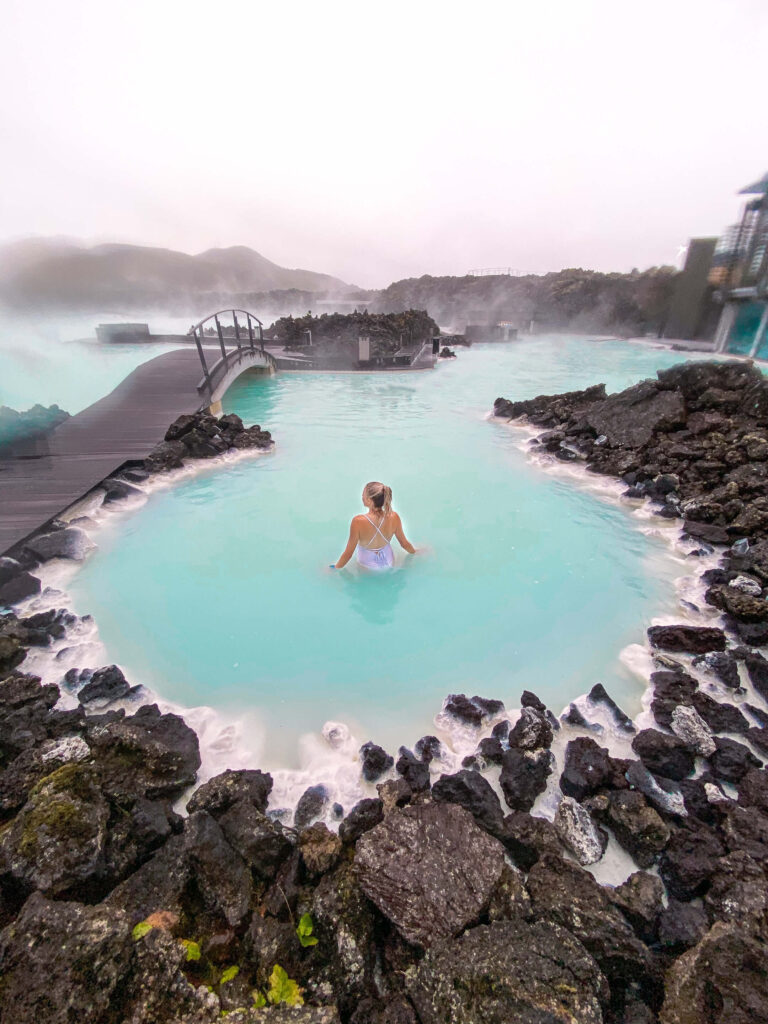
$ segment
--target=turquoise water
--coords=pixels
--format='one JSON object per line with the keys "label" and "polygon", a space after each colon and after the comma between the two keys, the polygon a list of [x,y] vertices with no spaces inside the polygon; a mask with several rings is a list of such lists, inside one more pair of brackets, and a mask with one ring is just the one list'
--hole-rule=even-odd
{"label": "turquoise water", "polygon": [[[100,547],[70,585],[79,612],[94,612],[110,657],[165,697],[183,704],[257,711],[267,725],[266,762],[291,763],[299,735],[332,719],[349,723],[358,738],[392,744],[412,741],[428,729],[446,694],[461,691],[500,698],[515,708],[523,689],[533,689],[557,711],[599,680],[632,711],[637,709],[641,686],[617,661],[622,647],[641,640],[651,618],[673,602],[672,578],[680,573],[660,542],[645,537],[627,511],[533,465],[520,447],[522,433],[484,419],[496,396],[527,397],[605,382],[614,391],[681,360],[679,354],[626,343],[541,338],[504,346],[476,346],[430,372],[407,374],[292,374],[242,377],[226,396],[225,408],[271,429],[279,444],[274,453],[205,472],[174,488],[154,493],[143,507],[97,537]],[[398,570],[377,576],[327,570],[345,546],[349,519],[361,510],[360,491],[369,478],[389,482],[409,539],[430,550],[409,559],[400,551]]]}
{"label": "turquoise water", "polygon": [[56,404],[71,414],[77,413],[110,392],[142,362],[179,346],[163,344],[143,344],[98,345],[95,340],[95,328],[98,323],[123,322],[149,322],[152,332],[186,332],[192,319],[152,315],[100,313],[65,316],[19,316],[0,310],[0,403],[22,411],[37,403],[45,405]]}

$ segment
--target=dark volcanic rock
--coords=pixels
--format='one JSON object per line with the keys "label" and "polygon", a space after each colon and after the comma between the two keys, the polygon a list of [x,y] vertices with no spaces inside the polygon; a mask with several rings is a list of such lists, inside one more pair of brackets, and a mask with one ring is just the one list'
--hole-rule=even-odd
{"label": "dark volcanic rock", "polygon": [[273,878],[279,866],[291,854],[292,846],[283,831],[281,824],[266,817],[253,802],[245,799],[232,804],[224,813],[218,813],[215,817],[228,843],[244,860],[259,879],[266,880]]}
{"label": "dark volcanic rock", "polygon": [[722,630],[716,627],[701,627],[682,625],[670,625],[668,626],[652,626],[647,631],[649,641],[652,647],[665,650],[699,654],[711,651],[724,651],[726,647],[726,637]]}
{"label": "dark volcanic rock", "polygon": [[656,936],[659,918],[663,908],[664,887],[660,879],[656,876],[643,871],[637,871],[628,877],[626,881],[612,890],[608,888],[606,893],[610,899],[623,913],[641,939],[647,943],[653,942]]}
{"label": "dark volcanic rock", "polygon": [[620,845],[630,853],[640,867],[647,868],[651,867],[668,842],[671,834],[668,826],[640,792],[633,790],[615,791],[593,798],[588,805],[598,819],[610,827]]}
{"label": "dark volcanic rock", "polygon": [[695,760],[694,754],[683,741],[676,737],[651,729],[646,729],[637,734],[632,743],[632,747],[646,766],[653,774],[667,779],[682,780],[693,772]]}
{"label": "dark volcanic rock", "polygon": [[705,888],[711,876],[715,873],[717,862],[726,852],[723,844],[714,829],[708,827],[702,823],[687,821],[684,825],[674,830],[669,843],[660,858],[660,873],[670,895],[680,900],[687,901],[700,894]]}
{"label": "dark volcanic rock", "polygon": [[375,782],[394,766],[394,758],[381,747],[368,741],[360,749],[360,755],[362,762],[362,773],[365,780],[369,782]]}
{"label": "dark volcanic rock", "polygon": [[426,763],[430,763],[434,760],[440,758],[442,754],[442,746],[438,738],[432,735],[428,735],[419,739],[414,746],[414,753],[418,758]]}
{"label": "dark volcanic rock", "polygon": [[501,875],[503,863],[503,849],[500,843],[479,829],[468,812],[452,803],[435,803],[409,807],[393,812],[381,823],[361,837],[357,842],[355,864],[361,888],[384,915],[393,922],[406,940],[414,945],[428,947],[438,940],[455,935],[480,915]]}
{"label": "dark volcanic rock", "polygon": [[692,697],[691,704],[713,732],[745,732],[749,727],[749,723],[737,707],[731,704],[718,702],[705,693],[698,691]]}
{"label": "dark volcanic rock", "polygon": [[359,837],[383,820],[383,804],[381,799],[375,798],[366,798],[355,804],[347,816],[342,822],[339,828],[339,835],[343,842],[352,844],[356,842]]}
{"label": "dark volcanic rock", "polygon": [[41,592],[41,583],[39,578],[25,571],[18,571],[4,580],[0,579],[0,606],[13,606],[35,596]]}
{"label": "dark volcanic rock", "polygon": [[705,899],[705,906],[711,921],[718,920],[741,922],[745,921],[750,917],[760,917],[768,907],[768,881],[763,863],[764,857],[759,861],[752,858],[743,850],[736,850],[720,860]]}
{"label": "dark volcanic rock", "polygon": [[738,784],[738,803],[745,807],[757,807],[763,811],[768,813],[768,774],[765,770],[751,769],[741,778]]}
{"label": "dark volcanic rock", "polygon": [[658,938],[661,946],[676,955],[697,944],[707,931],[709,926],[704,908],[698,903],[684,903],[672,898],[661,913],[659,920]]}
{"label": "dark volcanic rock", "polygon": [[62,895],[81,888],[99,886],[106,875],[105,851],[110,808],[100,788],[97,774],[92,767],[84,765],[66,765],[45,778],[35,787],[23,809],[6,829],[0,831],[0,877],[9,879],[26,891],[36,889],[48,895]]}
{"label": "dark volcanic rock", "polygon": [[528,871],[545,854],[560,856],[564,853],[555,825],[547,819],[531,815],[526,812],[517,812],[506,816],[504,823],[504,832],[502,840],[513,861],[524,871]]}
{"label": "dark volcanic rock", "polygon": [[36,893],[26,903],[19,918],[0,935],[0,968],[3,976],[2,1019],[21,1024],[71,1024],[75,1019],[82,1024],[100,1024],[118,1020],[140,1024],[168,1020],[208,1021],[216,1012],[217,1003],[204,988],[196,990],[180,971],[185,961],[185,948],[160,929],[154,929],[137,942],[132,938],[130,923],[122,913],[101,906],[89,907],[73,902],[50,902]]}
{"label": "dark volcanic rock", "polygon": [[617,725],[623,732],[634,733],[636,730],[632,721],[611,698],[601,683],[597,683],[592,688],[588,696],[590,701],[604,705],[608,709]]}
{"label": "dark volcanic rock", "polygon": [[513,1024],[574,1024],[602,1024],[600,1002],[605,996],[605,980],[594,961],[581,944],[564,929],[547,922],[497,922],[471,929],[458,939],[431,950],[420,965],[406,975],[406,988],[423,1024]]}
{"label": "dark volcanic rock", "polygon": [[717,1020],[731,1024],[752,1024],[765,1019],[768,1002],[768,975],[765,970],[766,942],[761,936],[737,923],[717,922],[697,946],[680,956],[667,972],[664,1003],[660,1015],[660,1024],[684,1024]]}
{"label": "dark volcanic rock", "polygon": [[553,921],[571,932],[595,959],[613,987],[621,989],[633,983],[638,984],[649,995],[657,988],[658,982],[652,957],[645,946],[637,937],[622,913],[611,903],[606,892],[589,873],[560,858],[544,857],[535,864],[529,873],[527,885],[535,918]]}
{"label": "dark volcanic rock", "polygon": [[613,788],[626,786],[623,776],[624,762],[610,757],[607,748],[601,747],[590,737],[579,737],[568,742],[566,749],[564,768],[560,778],[560,788],[563,793],[579,801],[605,787]]}
{"label": "dark volcanic rock", "polygon": [[413,753],[401,746],[396,766],[398,773],[402,775],[413,792],[421,792],[430,788],[430,775],[429,764],[416,757]]}
{"label": "dark volcanic rock", "polygon": [[129,693],[131,687],[120,669],[115,664],[96,670],[92,675],[89,681],[78,691],[78,700],[82,705],[94,701],[111,701],[121,699]]}
{"label": "dark volcanic rock", "polygon": [[522,707],[520,717],[508,735],[508,741],[509,747],[532,751],[542,748],[550,748],[553,738],[553,730],[543,711],[532,707]]}
{"label": "dark volcanic rock", "polygon": [[220,826],[210,815],[203,811],[197,811],[186,820],[184,832],[185,851],[204,910],[213,919],[221,918],[230,927],[237,929],[245,921],[249,911],[253,885],[250,871],[244,860],[227,842]]}
{"label": "dark volcanic rock", "polygon": [[499,798],[487,780],[477,772],[464,770],[452,775],[442,775],[432,788],[432,796],[434,800],[458,804],[470,812],[478,825],[492,835],[501,838],[503,830],[503,814]]}
{"label": "dark volcanic rock", "polygon": [[331,832],[323,822],[318,822],[302,830],[299,837],[298,845],[307,875],[311,878],[315,878],[328,872],[337,864],[342,852],[342,841],[337,834]]}
{"label": "dark volcanic rock", "polygon": [[328,807],[329,801],[329,795],[325,785],[313,785],[308,788],[299,800],[294,815],[294,824],[297,829],[302,829],[324,815]]}
{"label": "dark volcanic rock", "polygon": [[737,783],[752,769],[762,767],[761,763],[746,746],[728,738],[716,736],[715,741],[717,749],[709,758],[713,774],[718,778],[726,782]]}
{"label": "dark volcanic rock", "polygon": [[183,459],[189,455],[187,448],[181,440],[163,441],[155,446],[144,461],[144,467],[151,473],[166,471],[183,467]]}
{"label": "dark volcanic rock", "polygon": [[263,814],[266,813],[269,795],[274,784],[271,775],[258,770],[226,770],[199,787],[187,802],[187,810],[190,814],[203,809],[216,819],[233,805],[242,801],[247,802]]}
{"label": "dark volcanic rock", "polygon": [[480,727],[483,721],[505,711],[501,701],[475,696],[468,699],[465,694],[449,695],[444,704],[444,711],[463,722]]}
{"label": "dark volcanic rock", "polygon": [[604,435],[612,445],[628,448],[637,448],[648,443],[654,433],[669,430],[684,423],[686,412],[685,402],[681,395],[673,391],[662,391],[654,381],[643,381],[636,385],[591,405],[586,414],[586,419],[597,435]]}
{"label": "dark volcanic rock", "polygon": [[88,741],[99,764],[106,788],[113,793],[139,793],[151,797],[167,797],[177,795],[194,781],[201,762],[197,735],[185,723],[181,717],[173,714],[161,714],[156,705],[144,705],[134,715],[114,720],[90,730]]}
{"label": "dark volcanic rock", "polygon": [[529,811],[537,796],[545,790],[548,778],[553,770],[555,762],[554,757],[548,749],[530,751],[511,748],[504,752],[500,780],[500,784],[507,804],[512,810]]}

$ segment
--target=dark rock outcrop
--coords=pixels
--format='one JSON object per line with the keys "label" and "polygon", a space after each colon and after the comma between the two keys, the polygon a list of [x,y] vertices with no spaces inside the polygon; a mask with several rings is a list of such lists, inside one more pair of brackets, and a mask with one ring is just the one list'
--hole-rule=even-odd
{"label": "dark rock outcrop", "polygon": [[485,908],[502,871],[503,849],[500,843],[478,828],[469,812],[452,803],[433,803],[407,807],[392,813],[357,841],[355,864],[361,888],[386,918],[393,923],[408,942],[427,948],[440,939],[454,936],[478,917]]}
{"label": "dark rock outcrop", "polygon": [[476,1024],[480,1022],[537,1022],[551,1024],[600,1024],[603,1019],[600,1004],[606,993],[605,980],[592,957],[567,930],[547,922],[523,923],[496,922],[490,925],[473,928],[457,939],[432,949],[417,968],[413,968],[406,976],[406,988],[423,1024]]}

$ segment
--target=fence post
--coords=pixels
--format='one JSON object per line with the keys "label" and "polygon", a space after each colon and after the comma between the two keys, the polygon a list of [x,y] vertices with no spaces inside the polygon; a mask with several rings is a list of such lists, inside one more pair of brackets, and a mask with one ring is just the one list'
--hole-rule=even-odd
{"label": "fence post", "polygon": [[237,311],[233,309],[232,311],[234,324],[236,343],[239,350],[241,349],[240,329],[237,317]]}
{"label": "fence post", "polygon": [[201,342],[201,338],[203,337],[203,329],[201,324],[200,329],[200,337],[198,339],[197,328],[193,329],[194,336],[205,379],[208,385],[209,390],[212,395],[212,386],[208,368]]}
{"label": "fence post", "polygon": [[218,315],[214,317],[222,354],[223,359],[227,360],[226,359],[227,354],[223,337],[223,334]]}
{"label": "fence post", "polygon": [[251,313],[247,313],[247,325],[248,327],[250,346],[252,352],[254,349],[254,338]]}

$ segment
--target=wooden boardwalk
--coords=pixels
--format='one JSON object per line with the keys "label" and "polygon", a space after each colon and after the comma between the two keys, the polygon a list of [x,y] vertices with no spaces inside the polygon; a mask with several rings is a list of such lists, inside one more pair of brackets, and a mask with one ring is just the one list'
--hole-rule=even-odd
{"label": "wooden boardwalk", "polygon": [[110,394],[63,423],[43,443],[42,456],[29,458],[0,458],[0,553],[5,552],[53,518],[126,462],[144,458],[163,437],[169,424],[180,414],[194,412],[207,403],[197,389],[202,373],[197,350],[184,349],[157,356],[137,368]]}

